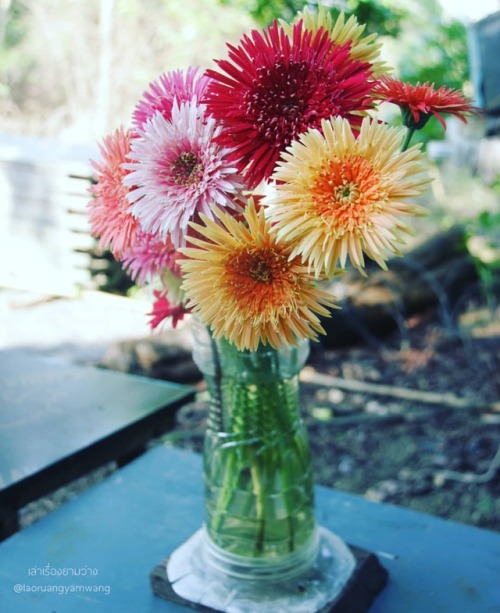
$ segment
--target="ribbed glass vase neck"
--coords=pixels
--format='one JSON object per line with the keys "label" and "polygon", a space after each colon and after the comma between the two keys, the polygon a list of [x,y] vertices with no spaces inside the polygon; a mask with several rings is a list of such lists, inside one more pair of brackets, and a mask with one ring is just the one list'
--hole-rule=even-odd
{"label": "ribbed glass vase neck", "polygon": [[298,374],[304,365],[309,354],[309,340],[299,341],[297,345],[285,345],[277,349],[271,347],[267,345],[261,345],[254,351],[245,350],[241,351],[224,339],[213,339],[208,328],[194,317],[192,321],[193,347],[193,358],[198,367],[204,375],[216,377],[224,376],[233,378],[244,383],[261,383],[267,380],[288,379]]}

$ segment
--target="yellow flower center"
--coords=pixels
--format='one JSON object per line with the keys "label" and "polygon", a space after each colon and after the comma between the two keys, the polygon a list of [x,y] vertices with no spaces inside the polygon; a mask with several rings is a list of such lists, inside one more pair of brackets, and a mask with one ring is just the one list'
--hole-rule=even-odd
{"label": "yellow flower center", "polygon": [[176,184],[183,185],[191,185],[199,181],[203,175],[203,167],[197,156],[192,152],[186,152],[181,154],[171,166],[172,176]]}

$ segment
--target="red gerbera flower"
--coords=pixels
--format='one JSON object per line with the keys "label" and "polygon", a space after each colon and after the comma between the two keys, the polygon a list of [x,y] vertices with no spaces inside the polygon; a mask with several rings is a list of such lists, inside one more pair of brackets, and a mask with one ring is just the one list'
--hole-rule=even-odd
{"label": "red gerbera flower", "polygon": [[351,42],[340,45],[331,39],[327,30],[321,26],[316,33],[306,29],[302,20],[294,25],[291,38],[277,22],[262,33],[256,30],[243,37],[237,47],[229,45],[229,60],[216,61],[220,71],[208,70],[207,74],[211,79],[207,87],[205,99],[210,114],[223,125],[219,141],[228,148],[234,148],[231,158],[252,189],[264,179],[269,178],[282,151],[306,129],[321,126],[321,120],[333,116],[342,116],[355,125],[360,124],[362,111],[372,107],[373,99],[367,97],[373,90],[372,64],[355,59],[350,52]]}
{"label": "red gerbera flower", "polygon": [[457,117],[466,124],[468,115],[480,113],[480,109],[474,106],[460,91],[443,86],[436,89],[434,84],[427,83],[413,85],[390,77],[382,76],[374,91],[375,97],[398,105],[401,109],[404,125],[412,130],[418,130],[423,128],[433,114],[446,130],[446,124],[442,114],[449,114]]}
{"label": "red gerbera flower", "polygon": [[153,305],[153,311],[147,315],[152,317],[150,324],[151,328],[154,329],[158,327],[165,319],[172,317],[172,325],[175,329],[177,325],[184,317],[185,313],[189,312],[182,303],[176,304],[172,304],[169,300],[166,293],[156,290],[153,293],[156,299]]}

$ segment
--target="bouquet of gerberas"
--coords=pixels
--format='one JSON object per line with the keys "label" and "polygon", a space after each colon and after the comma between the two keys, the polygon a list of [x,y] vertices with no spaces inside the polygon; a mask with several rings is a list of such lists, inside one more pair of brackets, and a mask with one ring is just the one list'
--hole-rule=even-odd
{"label": "bouquet of gerberas", "polygon": [[[363,37],[363,28],[354,17],[347,19],[341,13],[335,22],[324,8],[315,13],[304,10],[292,23],[276,22],[263,31],[254,30],[229,49],[228,58],[216,61],[217,68],[201,72],[196,68],[164,74],[148,88],[134,110],[132,127],[118,129],[102,141],[100,161],[93,162],[96,182],[89,208],[91,227],[102,248],[109,248],[138,284],[155,283],[152,328],[171,316],[174,325],[191,309],[211,328],[215,337],[225,337],[239,348],[255,349],[261,341],[274,347],[322,332],[317,315],[326,315],[333,299],[316,286],[318,280],[332,276],[349,261],[362,271],[365,255],[384,266],[386,256],[398,253],[398,243],[412,230],[402,219],[423,211],[410,200],[421,193],[428,182],[419,145],[408,148],[410,136],[434,114],[444,124],[441,114],[448,113],[463,119],[476,109],[457,91],[427,84],[412,86],[389,76],[389,68],[378,59],[380,46],[375,35]],[[381,100],[400,105],[407,131],[389,126],[374,117]]]}
{"label": "bouquet of gerberas", "polygon": [[[170,317],[174,325],[190,310],[209,334],[194,343],[195,358],[205,374],[213,402],[205,441],[206,527],[214,544],[237,555],[273,559],[309,548],[315,533],[310,455],[298,408],[297,375],[308,353],[303,343],[323,332],[320,319],[335,306],[333,296],[321,288],[321,281],[335,276],[349,262],[362,273],[366,256],[383,267],[411,229],[403,219],[424,213],[413,201],[429,183],[421,146],[409,146],[411,135],[433,115],[452,114],[463,120],[477,109],[457,91],[428,84],[412,86],[389,76],[390,70],[380,59],[376,35],[363,36],[364,26],[340,13],[335,21],[324,8],[315,13],[304,10],[291,24],[277,21],[267,28],[250,32],[212,69],[169,72],[150,85],[136,107],[131,128],[120,128],[103,140],[101,161],[94,162],[96,182],[89,208],[92,231],[140,284],[154,284],[153,328]],[[394,128],[376,118],[377,106],[386,101],[401,106],[404,128]]]}

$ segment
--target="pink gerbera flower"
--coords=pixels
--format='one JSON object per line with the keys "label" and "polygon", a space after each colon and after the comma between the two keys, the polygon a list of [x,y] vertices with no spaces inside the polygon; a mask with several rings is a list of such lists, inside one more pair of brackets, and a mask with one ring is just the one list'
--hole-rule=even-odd
{"label": "pink gerbera flower", "polygon": [[158,111],[169,121],[171,118],[173,103],[175,99],[179,105],[183,102],[190,102],[195,96],[199,102],[203,96],[209,80],[206,75],[198,75],[198,67],[190,67],[185,71],[177,70],[161,75],[157,81],[152,82],[149,86],[149,90],[145,91],[142,98],[137,105],[133,114],[134,125],[141,130],[147,121]]}
{"label": "pink gerbera flower", "polygon": [[125,253],[122,259],[122,264],[133,280],[140,285],[144,285],[148,281],[152,280],[156,275],[162,275],[163,271],[168,270],[175,275],[181,277],[181,272],[177,262],[179,255],[173,246],[169,238],[163,240],[154,235],[138,230],[133,246]]}
{"label": "pink gerbera flower", "polygon": [[166,120],[159,111],[146,123],[143,130],[139,131],[140,138],[134,140],[129,157],[134,162],[125,165],[130,172],[124,179],[125,184],[133,188],[128,195],[132,213],[140,220],[141,226],[145,232],[157,234],[164,240],[169,236],[175,249],[184,245],[189,221],[197,218],[201,212],[213,219],[211,204],[236,211],[241,211],[240,201],[243,184],[235,168],[228,160],[229,151],[215,142],[220,130],[213,118],[205,116],[205,107],[193,101],[179,106],[174,102],[171,121]]}
{"label": "pink gerbera flower", "polygon": [[351,43],[339,44],[332,40],[327,30],[321,26],[316,32],[307,29],[302,20],[294,25],[290,35],[276,22],[262,33],[255,30],[242,38],[239,47],[229,46],[229,60],[216,61],[220,71],[208,70],[209,81],[205,98],[209,111],[224,127],[219,142],[234,150],[231,156],[252,189],[263,180],[269,178],[282,151],[303,132],[310,128],[320,127],[322,119],[337,115],[346,118],[353,124],[360,125],[362,112],[371,107],[372,101],[368,97],[374,85],[371,64],[354,58],[350,52]]}
{"label": "pink gerbera flower", "polygon": [[89,217],[92,235],[100,238],[100,249],[109,248],[115,258],[119,259],[126,250],[130,248],[135,236],[138,226],[138,221],[129,211],[129,203],[127,199],[129,188],[123,184],[122,179],[130,172],[123,167],[131,147],[133,136],[132,131],[119,128],[112,134],[105,137],[99,147],[102,159],[98,161],[90,161],[95,171],[94,176],[97,183],[90,188],[93,198],[88,204]]}

